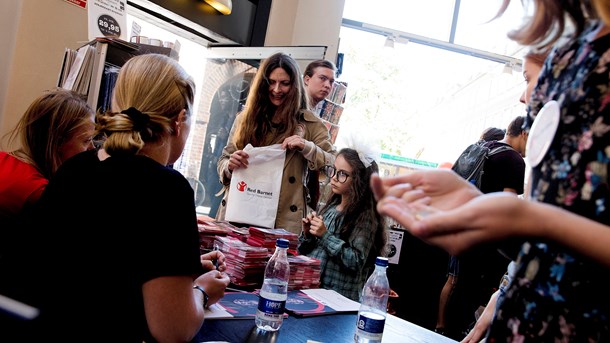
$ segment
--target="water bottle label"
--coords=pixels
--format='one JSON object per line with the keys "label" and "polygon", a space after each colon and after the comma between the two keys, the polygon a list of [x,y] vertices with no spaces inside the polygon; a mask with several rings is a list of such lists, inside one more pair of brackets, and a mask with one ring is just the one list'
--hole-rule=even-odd
{"label": "water bottle label", "polygon": [[380,340],[382,336],[385,323],[385,318],[380,319],[376,319],[360,314],[358,318],[357,325],[357,334],[361,337],[376,340]]}
{"label": "water bottle label", "polygon": [[285,300],[281,301],[270,300],[262,297],[259,298],[258,309],[258,310],[264,313],[269,314],[283,314],[285,306],[286,301]]}

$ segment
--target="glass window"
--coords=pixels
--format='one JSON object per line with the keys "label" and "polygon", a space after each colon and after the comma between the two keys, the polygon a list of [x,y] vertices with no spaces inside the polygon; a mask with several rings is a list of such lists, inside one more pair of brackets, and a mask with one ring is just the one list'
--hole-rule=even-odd
{"label": "glass window", "polygon": [[455,0],[412,1],[400,0],[380,0],[376,1],[364,0],[346,0],[343,15],[344,18],[372,24],[379,26],[424,36],[445,41],[449,40]]}
{"label": "glass window", "polygon": [[470,0],[461,0],[460,5],[459,18],[457,25],[455,39],[453,43],[503,55],[513,56],[520,48],[518,44],[507,38],[507,33],[511,30],[517,28],[521,22],[523,15],[523,9],[520,1],[511,1],[505,13],[499,18],[491,20],[497,14],[501,1],[499,0],[488,1]]}
{"label": "glass window", "polygon": [[414,43],[395,43],[393,48],[384,48],[385,37],[362,31],[343,27],[340,32],[341,38],[340,52],[344,53],[343,71],[340,80],[348,82],[347,97],[339,124],[338,145],[351,135],[365,134],[375,141],[380,141],[380,148],[383,153],[439,163],[444,162],[453,162],[466,146],[477,140],[483,130],[490,126],[505,128],[513,118],[524,113],[524,106],[518,102],[524,86],[523,77],[516,71],[510,75],[503,72],[503,64]]}

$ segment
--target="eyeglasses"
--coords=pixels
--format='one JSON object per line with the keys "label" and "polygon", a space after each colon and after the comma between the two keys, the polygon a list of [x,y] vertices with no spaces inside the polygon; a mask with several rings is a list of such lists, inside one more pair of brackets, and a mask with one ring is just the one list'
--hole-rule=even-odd
{"label": "eyeglasses", "polygon": [[336,176],[337,181],[341,183],[345,183],[350,175],[343,170],[338,170],[338,172],[334,166],[332,166],[328,165],[324,167],[324,171],[327,177],[332,178]]}

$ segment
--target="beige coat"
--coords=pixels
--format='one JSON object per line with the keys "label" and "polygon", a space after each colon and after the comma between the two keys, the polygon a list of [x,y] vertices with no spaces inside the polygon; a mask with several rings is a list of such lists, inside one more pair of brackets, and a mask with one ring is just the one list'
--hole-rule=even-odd
{"label": "beige coat", "polygon": [[[275,228],[282,228],[294,233],[300,233],[302,226],[302,218],[307,214],[305,178],[307,174],[307,167],[311,170],[319,170],[325,165],[333,165],[336,153],[336,149],[331,142],[328,130],[320,118],[309,111],[301,111],[298,130],[303,132],[302,136],[306,141],[304,151],[287,150],[283,173],[277,213],[275,224]],[[229,193],[227,189],[230,184],[231,175],[228,169],[229,156],[238,149],[233,141],[233,135],[243,119],[242,115],[238,115],[235,120],[228,139],[228,143],[224,148],[218,162],[218,172],[221,182],[224,186],[224,196],[216,216],[217,220],[224,220]],[[274,140],[271,144],[282,144],[281,139]]]}

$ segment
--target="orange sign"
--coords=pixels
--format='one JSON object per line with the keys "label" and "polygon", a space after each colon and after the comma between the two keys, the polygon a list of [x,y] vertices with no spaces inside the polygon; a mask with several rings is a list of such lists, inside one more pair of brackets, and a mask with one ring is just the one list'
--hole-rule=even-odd
{"label": "orange sign", "polygon": [[87,0],[64,0],[67,2],[73,4],[82,8],[85,9],[87,4]]}

